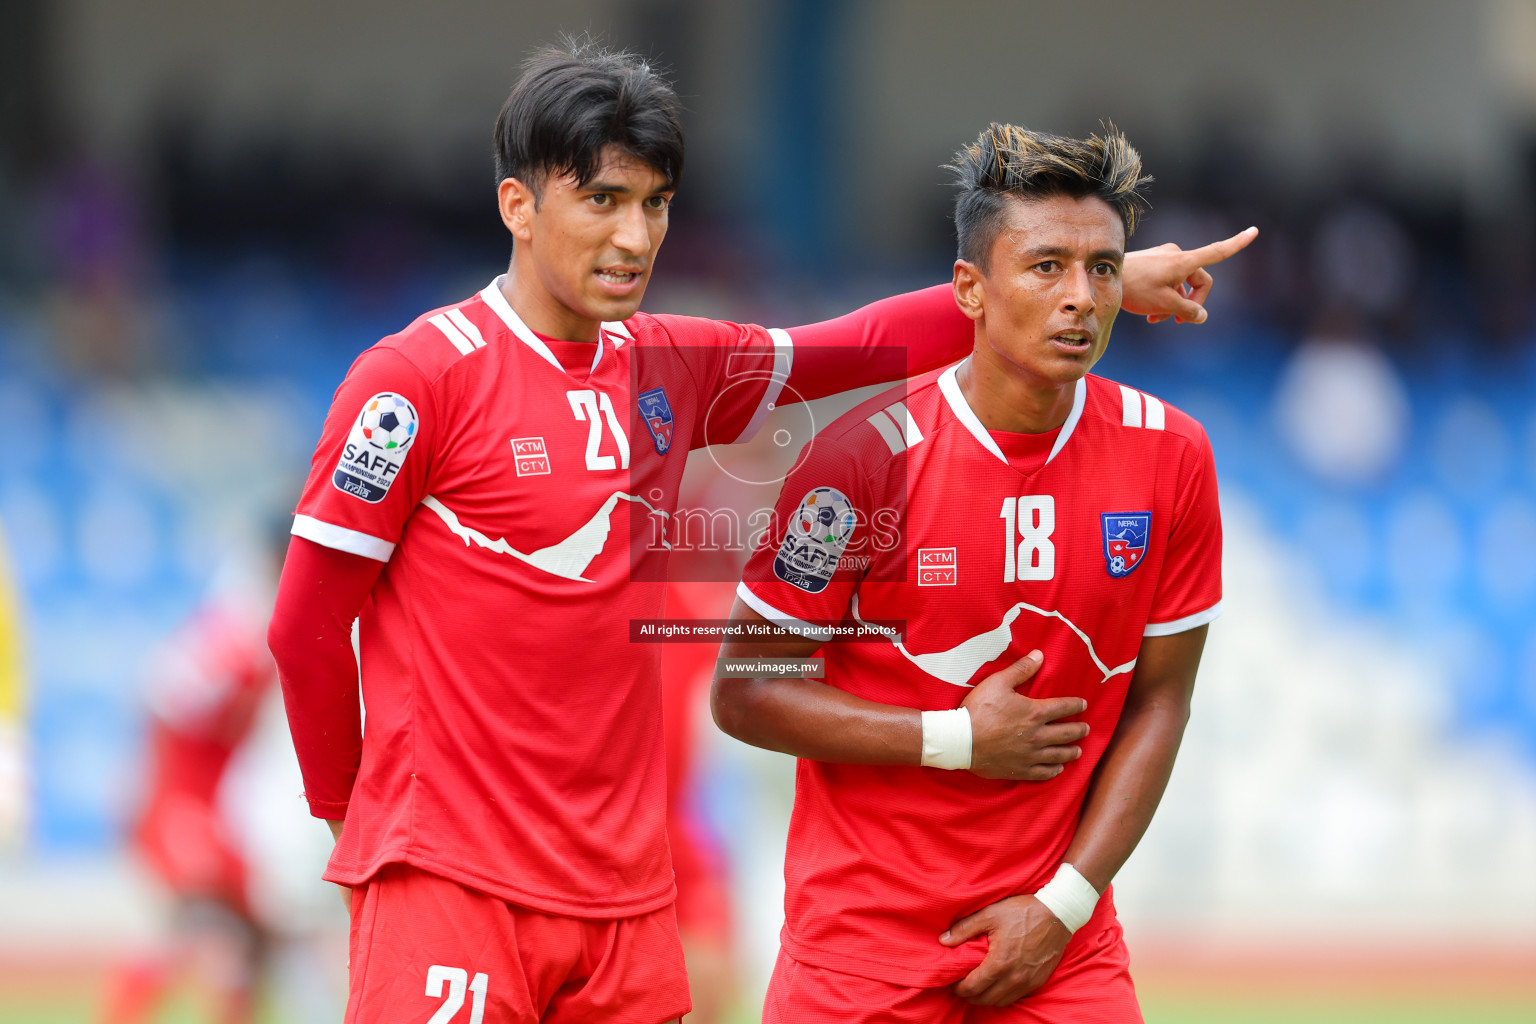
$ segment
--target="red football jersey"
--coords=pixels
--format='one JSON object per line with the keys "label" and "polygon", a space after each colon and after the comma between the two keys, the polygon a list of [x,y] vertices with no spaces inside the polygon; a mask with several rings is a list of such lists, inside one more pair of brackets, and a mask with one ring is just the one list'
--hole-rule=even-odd
{"label": "red football jersey", "polygon": [[775,529],[752,557],[738,592],[743,601],[771,620],[827,630],[861,621],[888,632],[878,642],[829,642],[824,648],[827,683],[872,701],[927,710],[956,708],[974,683],[1038,647],[1046,660],[1026,691],[1033,697],[1076,695],[1088,700],[1083,757],[1047,783],[1012,782],[926,767],[857,766],[801,760],[787,854],[785,948],[797,960],[833,970],[912,986],[946,985],[964,976],[983,956],[984,939],[947,949],[937,939],[955,920],[1011,895],[1032,892],[1051,878],[1073,835],[1092,774],[1115,728],[1143,636],[1173,634],[1212,621],[1219,612],[1221,537],[1216,482],[1210,447],[1199,423],[1147,394],[1091,376],[1078,383],[1071,413],[1062,428],[1040,436],[987,431],[966,402],[951,366],[863,404],[823,430],[781,491]]}
{"label": "red football jersey", "polygon": [[350,794],[311,794],[311,798],[347,800],[346,825],[325,877],[344,884],[359,884],[388,862],[402,861],[528,908],[579,917],[625,917],[661,908],[675,895],[667,850],[658,645],[629,643],[629,620],[660,617],[663,609],[667,525],[690,448],[751,436],[779,394],[792,351],[786,332],[683,317],[636,315],[624,324],[604,324],[597,346],[545,340],[529,330],[505,300],[497,281],[469,300],[425,315],[359,357],[336,394],[292,528],[301,538],[387,562],[360,619],[361,683],[367,716],[361,764]]}

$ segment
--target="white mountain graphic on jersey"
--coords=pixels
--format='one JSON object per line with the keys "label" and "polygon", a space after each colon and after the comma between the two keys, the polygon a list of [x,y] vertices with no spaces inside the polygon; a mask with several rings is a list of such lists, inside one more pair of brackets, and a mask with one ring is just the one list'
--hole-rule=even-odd
{"label": "white mountain graphic on jersey", "polygon": [[[592,561],[603,548],[611,528],[610,517],[620,499],[637,502],[667,518],[670,513],[657,508],[640,496],[617,491],[611,494],[595,514],[572,534],[557,543],[526,554],[513,548],[504,538],[493,539],[461,523],[457,515],[434,496],[428,494],[421,503],[436,513],[454,534],[463,539],[467,547],[472,543],[486,549],[511,556],[543,571],[562,578],[586,582],[594,582],[583,575]],[[670,549],[670,545],[663,536],[663,546]]]}
{"label": "white mountain graphic on jersey", "polygon": [[1042,609],[1024,602],[1017,603],[1008,610],[997,627],[971,637],[948,650],[919,654],[909,652],[893,630],[869,624],[859,616],[858,597],[856,593],[852,600],[852,614],[856,621],[883,635],[910,661],[924,672],[949,684],[968,688],[972,685],[969,681],[982,666],[1002,655],[1012,641],[1011,626],[1021,612],[1026,611],[1048,618],[1058,618],[1083,641],[1093,662],[1103,674],[1101,683],[1119,674],[1134,670],[1137,658],[1114,668],[1108,667],[1098,656],[1092,641],[1085,632],[1059,611]]}

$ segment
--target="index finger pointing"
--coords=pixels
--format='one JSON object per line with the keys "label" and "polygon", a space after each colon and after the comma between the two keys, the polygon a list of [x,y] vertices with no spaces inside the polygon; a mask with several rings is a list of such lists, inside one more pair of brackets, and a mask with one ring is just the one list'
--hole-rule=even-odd
{"label": "index finger pointing", "polygon": [[1217,241],[1196,249],[1190,250],[1187,254],[1194,267],[1204,267],[1225,260],[1248,246],[1258,235],[1259,229],[1254,225],[1226,239]]}

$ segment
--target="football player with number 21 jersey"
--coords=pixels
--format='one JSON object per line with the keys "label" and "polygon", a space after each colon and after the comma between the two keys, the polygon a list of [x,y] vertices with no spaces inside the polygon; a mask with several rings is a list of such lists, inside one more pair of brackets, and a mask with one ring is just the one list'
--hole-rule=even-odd
{"label": "football player with number 21 jersey", "polygon": [[[825,654],[825,679],[718,677],[713,697],[717,721],[733,736],[801,757],[787,854],[786,926],[763,1017],[770,1024],[871,1021],[1129,1022],[1141,1020],[1108,885],[1149,823],[1173,765],[1208,624],[1221,610],[1221,534],[1212,451],[1198,423],[1149,394],[1087,374],[1104,350],[1121,300],[1122,252],[1141,205],[1141,159],[1117,132],[1074,141],[995,124],[957,156],[959,253],[953,295],[976,326],[972,356],[864,403],[819,433],[783,487],[774,532],[749,561],[733,615],[739,622],[785,626],[789,643],[728,642],[725,657]],[[1023,771],[990,753],[1009,713],[1038,747]],[[845,630],[862,630],[870,642],[836,642]]]}
{"label": "football player with number 21 jersey", "polygon": [[[638,58],[584,46],[541,52],[527,64],[495,127],[499,211],[515,243],[509,272],[467,298],[426,314],[359,356],[337,391],[300,501],[270,633],[311,808],[339,835],[326,877],[351,889],[350,1022],[661,1021],[678,1018],[690,1003],[673,913],[674,881],[668,852],[658,647],[629,643],[629,622],[662,614],[667,534],[688,449],[750,438],[774,405],[932,370],[964,353],[971,327],[941,288],[888,299],[837,320],[787,331],[638,312],[684,158],[676,94]],[[1199,320],[1210,277],[1202,268],[1247,243],[1240,237],[1201,251],[1151,250],[1140,262],[1141,313]],[[366,733],[361,728],[351,627],[357,618]]]}

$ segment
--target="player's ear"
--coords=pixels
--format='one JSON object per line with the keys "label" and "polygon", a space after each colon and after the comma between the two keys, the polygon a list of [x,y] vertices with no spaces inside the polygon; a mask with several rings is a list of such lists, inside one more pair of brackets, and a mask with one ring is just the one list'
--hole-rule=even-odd
{"label": "player's ear", "polygon": [[498,203],[501,219],[516,241],[530,241],[532,230],[531,225],[536,207],[536,198],[531,188],[516,177],[506,177],[498,187]]}
{"label": "player's ear", "polygon": [[953,270],[953,292],[958,306],[968,318],[978,320],[983,316],[984,276],[978,267],[963,259],[956,259]]}

